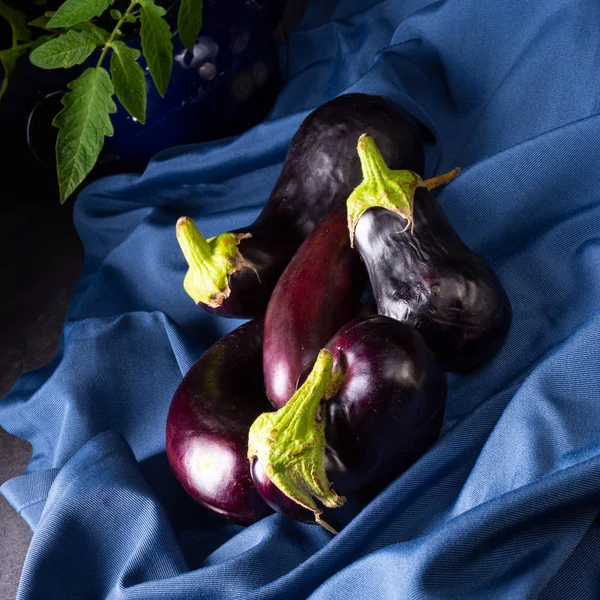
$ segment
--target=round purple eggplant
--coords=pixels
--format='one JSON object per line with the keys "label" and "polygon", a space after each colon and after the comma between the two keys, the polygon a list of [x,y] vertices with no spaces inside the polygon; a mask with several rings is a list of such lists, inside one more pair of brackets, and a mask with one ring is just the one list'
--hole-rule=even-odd
{"label": "round purple eggplant", "polygon": [[358,253],[351,248],[347,229],[345,207],[342,205],[323,220],[304,242],[287,267],[276,285],[268,305],[265,317],[263,355],[263,366],[265,386],[270,402],[277,408],[283,407],[296,391],[298,379],[307,365],[316,358],[319,351],[342,325],[346,323],[356,315],[363,286],[366,280],[366,272]]}
{"label": "round purple eggplant", "polygon": [[247,459],[248,430],[251,424],[261,413],[270,408],[265,393],[261,370],[263,326],[262,318],[246,323],[223,338],[208,349],[191,368],[176,390],[169,409],[166,426],[166,449],[169,462],[178,480],[191,497],[209,509],[237,523],[248,525],[271,513],[271,509],[261,498],[253,484]]}
{"label": "round purple eggplant", "polygon": [[364,179],[348,199],[348,224],[353,243],[365,262],[379,313],[410,324],[419,330],[446,370],[463,371],[473,369],[488,360],[502,345],[509,329],[512,318],[511,304],[500,282],[488,264],[464,244],[453,229],[444,212],[429,190],[451,179],[454,173],[424,181],[415,173],[408,171],[393,171],[388,167],[371,136],[363,135],[359,141],[358,148]]}
{"label": "round purple eggplant", "polygon": [[312,512],[316,521],[331,530],[321,516],[324,510],[341,506],[347,497],[360,496],[365,503],[418,459],[437,439],[442,425],[447,391],[446,376],[441,366],[417,330],[403,323],[384,316],[373,316],[352,321],[343,327],[319,354],[309,374],[288,403],[278,411],[261,415],[250,428],[248,452],[254,481],[263,498],[275,509],[291,518],[303,520]]}
{"label": "round purple eggplant", "polygon": [[386,160],[396,168],[406,168],[422,173],[424,162],[423,142],[419,125],[393,103],[383,97],[361,94],[348,94],[336,98],[316,109],[305,119],[292,140],[279,178],[266,204],[255,222],[246,227],[205,240],[189,218],[184,217],[178,222],[177,237],[189,267],[184,283],[185,289],[195,302],[209,311],[223,316],[243,318],[263,315],[271,293],[284,269],[303,241],[328,213],[345,202],[348,196],[360,181],[359,161],[355,149],[360,134],[366,131],[376,139]]}

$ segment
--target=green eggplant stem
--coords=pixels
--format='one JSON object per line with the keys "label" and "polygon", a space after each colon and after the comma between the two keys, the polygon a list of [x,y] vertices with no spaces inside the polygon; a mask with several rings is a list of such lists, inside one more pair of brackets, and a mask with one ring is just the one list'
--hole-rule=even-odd
{"label": "green eggplant stem", "polygon": [[240,252],[238,246],[241,240],[252,237],[250,233],[224,233],[206,240],[189,217],[182,217],[177,221],[176,230],[176,236],[189,267],[184,280],[184,288],[190,297],[198,304],[202,303],[214,308],[221,306],[226,298],[230,296],[229,276],[243,268],[248,268],[254,271],[258,278],[258,273],[254,265],[243,257]]}
{"label": "green eggplant stem", "polygon": [[322,511],[314,500],[319,501],[324,507],[335,508],[344,504],[345,498],[337,494],[332,488],[325,471],[325,420],[324,401],[336,393],[331,381],[339,388],[343,380],[338,376],[332,377],[333,357],[329,351],[321,350],[309,376],[284,407],[275,412],[262,413],[251,426],[249,434],[248,457],[251,461],[256,457],[261,463],[272,483],[298,504],[314,513],[316,522],[335,534],[335,530],[321,519]]}
{"label": "green eggplant stem", "polygon": [[372,137],[363,133],[358,140],[357,149],[361,165],[363,180],[348,197],[347,204],[347,212],[348,224],[351,246],[354,247],[354,234],[357,223],[364,212],[371,208],[379,207],[393,212],[406,219],[406,225],[402,233],[413,228],[413,211],[415,190],[420,187],[431,190],[452,180],[461,172],[457,167],[448,173],[424,180],[416,173],[408,170],[392,170],[387,166]]}
{"label": "green eggplant stem", "polygon": [[457,167],[446,173],[424,180],[424,185],[428,190],[432,190],[448,183],[454,179],[461,173],[461,169]]}

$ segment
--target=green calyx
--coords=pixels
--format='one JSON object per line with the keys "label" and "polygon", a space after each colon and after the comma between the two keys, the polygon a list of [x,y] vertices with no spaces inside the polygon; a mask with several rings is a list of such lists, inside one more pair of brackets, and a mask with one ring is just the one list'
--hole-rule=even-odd
{"label": "green calyx", "polygon": [[406,220],[405,232],[413,224],[413,205],[414,193],[417,187],[425,187],[422,179],[416,173],[406,170],[395,171],[388,168],[372,137],[364,133],[358,140],[357,148],[363,174],[363,180],[355,189],[347,200],[348,227],[352,247],[354,240],[354,232],[359,219],[366,210],[376,207],[384,208],[398,214]]}
{"label": "green calyx", "polygon": [[248,268],[254,271],[258,277],[255,265],[243,258],[237,246],[241,240],[252,237],[249,233],[236,234],[232,233],[224,233],[213,238],[205,239],[189,217],[182,217],[177,221],[176,233],[179,244],[188,264],[189,268],[184,280],[184,288],[188,294],[197,304],[202,303],[214,308],[221,306],[226,298],[230,296],[229,275],[243,268]]}
{"label": "green calyx", "polygon": [[420,187],[431,190],[448,182],[458,175],[461,169],[456,169],[446,174],[424,181],[418,174],[408,170],[392,170],[387,166],[372,137],[363,133],[358,140],[357,151],[360,159],[363,176],[363,180],[354,190],[348,198],[347,205],[348,228],[352,248],[354,244],[354,232],[359,219],[366,210],[377,207],[389,210],[403,217],[406,221],[406,225],[402,233],[413,227],[413,211],[415,190]]}
{"label": "green calyx", "polygon": [[337,532],[320,518],[322,512],[315,500],[327,507],[334,508],[344,504],[345,498],[338,495],[332,488],[325,471],[325,424],[324,399],[334,395],[341,382],[340,376],[332,377],[333,357],[329,351],[321,350],[313,368],[307,379],[285,406],[277,411],[260,415],[252,425],[249,432],[248,459],[258,458],[273,484],[298,504],[314,513],[316,522],[332,532]]}

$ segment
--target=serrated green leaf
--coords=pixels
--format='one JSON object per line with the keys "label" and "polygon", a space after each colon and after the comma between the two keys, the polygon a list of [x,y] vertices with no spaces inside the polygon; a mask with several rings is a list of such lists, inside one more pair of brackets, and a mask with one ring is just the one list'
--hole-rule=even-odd
{"label": "serrated green leaf", "polygon": [[130,13],[126,13],[126,19],[128,22],[133,24],[137,22],[136,16],[134,14]]}
{"label": "serrated green leaf", "polygon": [[142,0],[141,13],[141,27],[140,31],[143,53],[149,68],[151,76],[160,95],[164,97],[168,86],[172,67],[172,47],[170,27],[162,17],[166,12],[163,8],[158,6],[151,0]]}
{"label": "serrated green leaf", "polygon": [[5,4],[3,0],[0,0],[0,14],[9,24],[12,30],[13,46],[14,46],[20,42],[30,42],[32,35],[30,30],[27,26],[27,16],[22,12],[14,9]]}
{"label": "serrated green leaf", "polygon": [[138,0],[140,5],[140,10],[143,6],[147,7],[153,5],[154,9],[158,14],[158,15],[162,17],[166,15],[166,9],[165,9],[160,5],[156,4],[155,0]]}
{"label": "serrated green leaf", "polygon": [[85,178],[94,166],[102,148],[105,136],[112,136],[114,131],[109,115],[116,112],[116,106],[112,98],[114,91],[110,76],[104,68],[89,68],[68,85],[71,91],[62,98],[63,108],[54,119],[53,124],[60,129],[57,141],[57,166],[61,203],[65,201]]}
{"label": "serrated green leaf", "polygon": [[85,31],[93,33],[97,37],[100,42],[105,42],[110,38],[110,33],[104,29],[90,22],[83,22],[75,25],[69,28],[78,31]]}
{"label": "serrated green leaf", "polygon": [[1,100],[7,89],[11,77],[14,72],[17,63],[19,59],[25,51],[17,48],[13,49],[7,49],[0,52],[0,62],[4,70],[4,76],[1,84],[0,85],[0,100]]}
{"label": "serrated green leaf", "polygon": [[61,28],[68,27],[86,21],[88,21],[94,17],[100,16],[115,0],[66,0],[58,9],[47,25],[51,28]]}
{"label": "serrated green leaf", "polygon": [[178,16],[178,32],[181,41],[190,52],[193,51],[194,46],[202,25],[203,0],[181,0]]}
{"label": "serrated green leaf", "polygon": [[103,40],[97,38],[97,34],[91,32],[71,30],[55,38],[48,41],[31,52],[30,57],[32,64],[44,69],[67,68],[83,63]]}
{"label": "serrated green leaf", "polygon": [[110,12],[111,17],[115,20],[117,21],[121,19],[122,17],[123,16],[121,11],[116,9],[112,9]]}
{"label": "serrated green leaf", "polygon": [[146,121],[146,82],[143,70],[135,60],[141,55],[138,50],[128,47],[125,43],[118,41],[111,44],[113,51],[110,64],[113,83],[116,95],[123,106],[133,117],[142,123]]}

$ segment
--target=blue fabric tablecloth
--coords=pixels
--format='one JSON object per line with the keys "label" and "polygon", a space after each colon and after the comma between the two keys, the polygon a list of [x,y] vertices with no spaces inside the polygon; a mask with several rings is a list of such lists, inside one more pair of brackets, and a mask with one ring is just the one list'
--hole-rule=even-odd
{"label": "blue fabric tablecloth", "polygon": [[[236,139],[170,150],[155,157],[143,175],[116,176],[93,183],[78,198],[74,220],[87,252],[84,270],[71,304],[58,356],[48,367],[22,377],[9,397],[0,404],[0,425],[32,442],[34,453],[26,474],[3,485],[2,492],[35,531],[18,592],[21,600],[327,599],[516,598],[573,599],[600,598],[600,212],[600,4],[595,0],[450,0],[433,2],[425,0],[313,0],[303,23],[286,48],[290,77],[268,121]],[[429,176],[460,165],[464,173],[437,196],[462,239],[494,267],[512,300],[515,320],[504,348],[490,363],[472,374],[449,376],[449,396],[443,432],[435,446],[391,485],[335,538],[319,527],[294,523],[275,514],[248,528],[233,525],[192,504],[172,477],[164,453],[164,424],[172,393],[199,353],[240,322],[216,318],[195,307],[181,286],[186,267],[174,235],[175,220],[184,213],[193,217],[207,237],[246,224],[256,216],[277,178],[291,137],[310,110],[346,90],[388,95],[420,120],[435,134],[426,156]]]}

